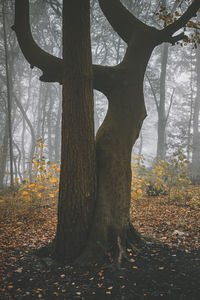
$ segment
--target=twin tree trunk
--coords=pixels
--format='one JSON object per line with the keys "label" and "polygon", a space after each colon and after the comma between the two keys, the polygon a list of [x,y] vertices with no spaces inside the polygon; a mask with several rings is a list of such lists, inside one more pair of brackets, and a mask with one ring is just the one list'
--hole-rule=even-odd
{"label": "twin tree trunk", "polygon": [[139,32],[130,43],[122,63],[115,67],[106,68],[102,67],[103,76],[97,72],[96,76],[100,83],[97,88],[107,96],[109,103],[108,111],[105,119],[96,136],[96,177],[94,168],[95,156],[93,122],[92,76],[90,51],[89,22],[89,1],[80,0],[79,5],[65,2],[63,6],[63,25],[64,30],[63,34],[64,50],[63,54],[64,64],[63,101],[61,171],[58,216],[58,223],[56,239],[56,256],[70,261],[76,258],[85,250],[82,260],[91,262],[103,257],[110,251],[114,256],[118,255],[119,248],[135,243],[136,234],[130,222],[131,176],[131,154],[133,145],[138,137],[142,123],[146,115],[143,93],[143,79],[147,64],[154,46],[150,28],[143,31],[143,36]]}
{"label": "twin tree trunk", "polygon": [[[153,49],[158,45],[164,42],[174,43],[184,38],[184,34],[173,35],[174,33],[184,26],[191,17],[195,15],[200,6],[199,0],[195,0],[182,17],[162,30],[158,30],[143,23],[136,18],[123,6],[119,0],[98,0],[103,12],[113,28],[128,45],[124,59],[120,64],[114,67],[99,66],[91,64],[90,28],[89,19],[90,13],[89,0],[63,1],[63,60],[50,55],[37,46],[32,37],[29,22],[29,9],[27,0],[15,0],[16,9],[14,29],[24,55],[32,66],[36,66],[42,70],[43,74],[40,79],[47,82],[58,82],[63,83],[61,172],[58,211],[58,223],[55,244],[55,254],[58,259],[72,261],[80,257],[79,262],[94,262],[105,257],[109,252],[116,258],[128,244],[134,244],[137,235],[131,223],[129,214],[131,194],[131,154],[132,148],[139,134],[142,123],[146,115],[143,93],[143,82],[145,70]],[[94,138],[93,109],[93,87],[107,96],[109,103],[108,111],[105,120],[97,133],[96,144]]]}

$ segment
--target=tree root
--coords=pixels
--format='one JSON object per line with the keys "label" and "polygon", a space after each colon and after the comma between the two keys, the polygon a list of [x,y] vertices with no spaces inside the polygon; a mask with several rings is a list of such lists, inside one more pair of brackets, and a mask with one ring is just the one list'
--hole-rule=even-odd
{"label": "tree root", "polygon": [[[118,235],[113,239],[110,245],[109,242],[106,238],[102,243],[95,239],[91,239],[83,252],[80,257],[75,260],[74,264],[80,266],[93,265],[97,265],[95,264],[101,265],[105,263],[108,264],[115,265],[115,268],[119,269],[124,259],[129,261],[129,257],[127,254],[127,248],[132,249],[136,253],[138,253],[142,243],[141,235],[136,231],[131,223],[129,227],[125,234]],[[115,241],[113,244],[114,239]]]}

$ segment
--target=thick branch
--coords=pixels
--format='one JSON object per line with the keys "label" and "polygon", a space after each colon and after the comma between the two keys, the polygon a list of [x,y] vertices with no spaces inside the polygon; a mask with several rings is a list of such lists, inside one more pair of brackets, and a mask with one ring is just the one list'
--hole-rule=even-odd
{"label": "thick branch", "polygon": [[128,44],[132,35],[133,35],[135,30],[142,27],[143,28],[147,26],[135,17],[121,4],[120,0],[99,0],[99,3],[102,10],[104,14],[113,28],[124,41]]}
{"label": "thick branch", "polygon": [[161,31],[161,42],[169,42],[173,44],[179,40],[187,38],[183,33],[173,37],[173,34],[185,26],[189,20],[197,15],[197,12],[200,7],[200,0],[194,0],[194,1],[188,8],[184,14],[177,20],[162,30]]}
{"label": "thick branch", "polygon": [[110,88],[110,80],[112,76],[112,73],[116,71],[114,71],[115,67],[97,65],[93,65],[93,88],[105,94],[106,95]]}
{"label": "thick branch", "polygon": [[19,44],[23,54],[32,67],[38,67],[44,74],[40,77],[41,81],[50,82],[57,82],[62,83],[63,73],[63,66],[62,59],[56,57],[46,52],[39,47],[33,39],[30,27],[29,16],[29,0],[15,0],[15,23],[12,28],[16,33]]}

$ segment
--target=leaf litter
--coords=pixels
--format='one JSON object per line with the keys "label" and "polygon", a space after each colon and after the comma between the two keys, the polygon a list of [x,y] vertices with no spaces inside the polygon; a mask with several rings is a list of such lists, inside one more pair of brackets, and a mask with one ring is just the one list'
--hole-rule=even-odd
{"label": "leaf litter", "polygon": [[0,294],[0,299],[104,299],[175,299],[196,300],[200,299],[200,247],[200,207],[180,206],[175,203],[167,204],[158,197],[144,197],[140,200],[133,200],[131,207],[131,218],[135,227],[143,236],[148,237],[139,252],[135,253],[128,247],[127,254],[131,259],[123,261],[121,266],[110,265],[106,264],[80,268],[67,265],[63,266],[52,260],[43,260],[35,255],[35,250],[50,243],[55,236],[57,219],[56,206],[50,201],[43,207],[33,210],[29,215],[18,214],[4,215],[0,218],[1,224],[0,254],[1,258],[0,273],[1,277]]}

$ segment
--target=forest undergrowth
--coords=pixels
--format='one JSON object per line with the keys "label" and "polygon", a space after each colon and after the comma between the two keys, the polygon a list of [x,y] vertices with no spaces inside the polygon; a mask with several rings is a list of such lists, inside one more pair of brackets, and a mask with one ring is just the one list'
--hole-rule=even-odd
{"label": "forest undergrowth", "polygon": [[[27,177],[23,184],[16,180],[16,186],[14,190],[8,189],[0,191],[0,219],[1,225],[0,254],[1,258],[0,275],[2,279],[0,294],[5,299],[35,299],[39,298],[44,299],[95,299],[103,299],[109,296],[113,299],[132,299],[133,295],[137,295],[137,299],[153,299],[152,295],[160,299],[179,299],[182,294],[182,299],[199,299],[200,289],[196,287],[193,295],[188,287],[186,292],[184,288],[184,278],[188,283],[194,276],[197,276],[192,284],[199,283],[200,273],[195,275],[193,270],[189,272],[184,271],[176,273],[176,269],[182,264],[199,270],[200,258],[199,254],[200,244],[200,186],[191,184],[187,172],[185,156],[175,155],[172,162],[155,161],[151,168],[146,168],[142,162],[133,162],[132,170],[133,174],[132,187],[132,195],[130,215],[135,228],[145,237],[152,238],[155,244],[151,243],[139,253],[134,253],[131,249],[127,249],[129,260],[129,265],[116,271],[111,268],[96,266],[91,270],[83,270],[79,272],[71,266],[65,266],[53,265],[52,261],[38,262],[33,251],[49,244],[55,237],[57,218],[57,205],[59,174],[59,164],[51,164],[47,162],[41,146],[41,153],[33,157],[33,180]],[[171,272],[172,276],[167,273],[165,275],[172,280],[163,286],[162,276],[165,272]],[[149,275],[153,281],[141,286],[142,278]],[[66,289],[66,278],[71,278],[67,284],[71,288]],[[176,256],[176,264],[168,260]],[[137,272],[137,288],[135,280],[133,272]]]}

